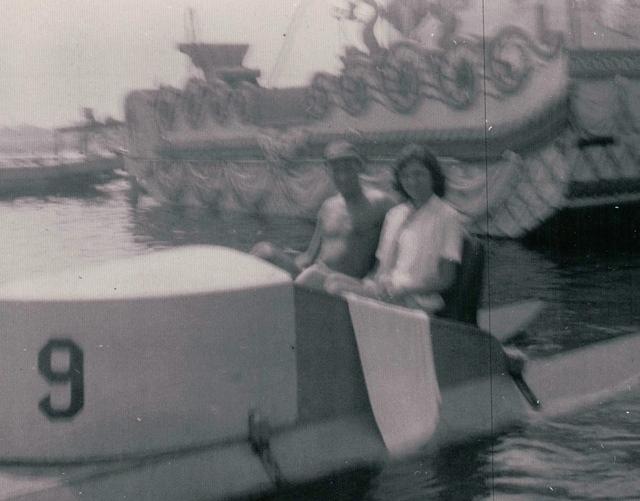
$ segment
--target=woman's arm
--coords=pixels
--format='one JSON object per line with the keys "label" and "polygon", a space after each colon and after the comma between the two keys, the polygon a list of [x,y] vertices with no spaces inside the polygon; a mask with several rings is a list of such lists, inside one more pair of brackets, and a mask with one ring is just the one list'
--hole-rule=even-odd
{"label": "woman's arm", "polygon": [[448,289],[453,283],[455,279],[458,263],[454,261],[444,258],[440,258],[438,265],[438,277],[429,281],[415,281],[404,283],[399,283],[391,279],[389,275],[382,277],[379,282],[382,295],[387,298],[396,299],[409,295],[416,294],[424,294],[439,293]]}
{"label": "woman's arm", "polygon": [[426,246],[433,245],[437,246],[437,261],[435,274],[427,273],[426,277],[422,270],[433,269],[427,262],[421,264],[421,260],[435,258],[431,252],[424,254],[419,252],[416,258],[418,263],[412,267],[413,273],[402,276],[395,276],[392,281],[389,277],[383,284],[384,290],[392,297],[400,297],[413,294],[426,294],[439,293],[448,289],[453,283],[456,277],[457,267],[462,258],[463,236],[463,229],[457,218],[457,215],[445,214],[442,221],[437,234],[422,244]]}

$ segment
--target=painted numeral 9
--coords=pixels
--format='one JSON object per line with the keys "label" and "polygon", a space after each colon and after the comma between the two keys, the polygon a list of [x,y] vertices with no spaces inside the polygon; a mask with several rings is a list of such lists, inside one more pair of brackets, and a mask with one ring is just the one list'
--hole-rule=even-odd
{"label": "painted numeral 9", "polygon": [[[69,384],[70,398],[67,408],[56,408],[52,406],[51,395],[44,397],[39,403],[39,409],[51,420],[60,420],[73,418],[84,407],[84,386],[83,353],[80,347],[69,339],[51,339],[40,351],[38,355],[38,369],[43,378],[52,384]],[[52,365],[52,357],[54,352],[67,353],[69,362],[66,370],[57,370]]]}

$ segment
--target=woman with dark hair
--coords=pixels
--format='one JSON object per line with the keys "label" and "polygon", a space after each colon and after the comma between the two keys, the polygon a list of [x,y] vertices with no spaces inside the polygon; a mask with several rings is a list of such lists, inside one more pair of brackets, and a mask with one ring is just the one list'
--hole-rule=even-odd
{"label": "woman with dark hair", "polygon": [[404,169],[412,162],[416,162],[420,164],[430,172],[432,180],[432,189],[434,194],[441,198],[445,196],[446,190],[446,181],[437,158],[427,149],[418,145],[412,144],[403,149],[400,153],[399,158],[396,160],[394,172],[394,188],[407,200],[411,200],[411,197],[404,187],[401,181],[401,176]]}
{"label": "woman with dark hair", "polygon": [[455,277],[457,263],[461,262],[463,231],[458,212],[441,199],[445,194],[445,179],[437,159],[429,150],[417,145],[410,145],[403,149],[395,165],[395,187],[407,200],[391,209],[385,218],[376,255],[377,265],[373,272],[362,281],[340,274],[331,274],[325,283],[325,289],[332,293],[350,292],[436,313],[445,305],[440,293],[450,287]]}

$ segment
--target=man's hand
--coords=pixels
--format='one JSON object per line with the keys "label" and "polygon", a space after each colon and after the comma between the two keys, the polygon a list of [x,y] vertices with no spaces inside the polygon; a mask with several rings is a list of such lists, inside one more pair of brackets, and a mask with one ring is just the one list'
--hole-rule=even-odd
{"label": "man's hand", "polygon": [[308,253],[304,252],[299,254],[294,258],[294,263],[297,268],[301,271],[305,269],[311,265],[312,263],[312,259],[310,259]]}

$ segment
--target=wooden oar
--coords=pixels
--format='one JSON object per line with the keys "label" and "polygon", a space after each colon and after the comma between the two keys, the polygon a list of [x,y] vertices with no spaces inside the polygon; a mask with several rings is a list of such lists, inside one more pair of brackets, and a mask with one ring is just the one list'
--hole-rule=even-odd
{"label": "wooden oar", "polygon": [[526,362],[523,378],[535,396],[540,402],[539,412],[545,415],[554,415],[573,411],[581,407],[603,401],[621,392],[632,390],[640,378],[640,333],[637,333],[594,344],[589,346],[547,358]]}
{"label": "wooden oar", "polygon": [[525,329],[541,312],[546,306],[545,302],[538,300],[526,300],[495,307],[483,308],[478,311],[478,324],[481,329],[492,334],[495,338],[504,343]]}

